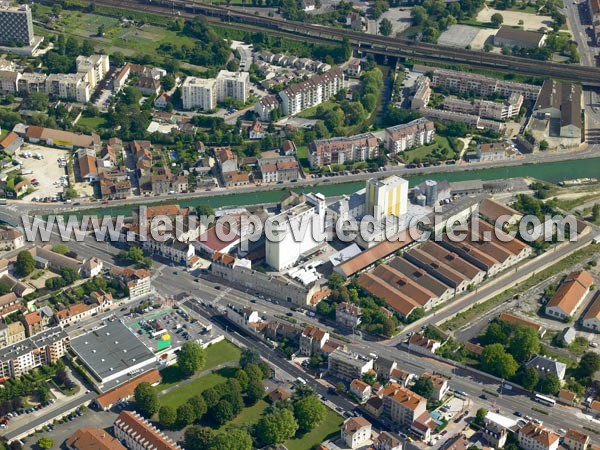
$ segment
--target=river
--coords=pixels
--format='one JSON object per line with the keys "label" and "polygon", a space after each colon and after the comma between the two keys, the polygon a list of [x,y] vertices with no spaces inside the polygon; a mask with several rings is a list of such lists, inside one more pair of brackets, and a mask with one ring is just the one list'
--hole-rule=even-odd
{"label": "river", "polygon": [[[411,188],[427,179],[455,181],[476,180],[476,179],[487,180],[527,177],[535,178],[555,183],[568,179],[591,177],[600,177],[600,158],[595,158],[536,164],[526,164],[518,166],[464,171],[424,175],[406,176],[409,181]],[[246,193],[218,195],[211,197],[194,198],[179,200],[178,203],[182,206],[189,206],[208,205],[214,208],[229,206],[251,205],[278,202],[283,194],[287,189]],[[354,192],[365,186],[363,181],[337,184],[322,184],[318,188],[312,187],[300,188],[296,190],[320,192],[326,196],[337,196]],[[84,210],[80,214],[122,215],[131,216],[131,206],[116,206],[111,208],[93,209]],[[164,203],[173,203],[166,200]]]}

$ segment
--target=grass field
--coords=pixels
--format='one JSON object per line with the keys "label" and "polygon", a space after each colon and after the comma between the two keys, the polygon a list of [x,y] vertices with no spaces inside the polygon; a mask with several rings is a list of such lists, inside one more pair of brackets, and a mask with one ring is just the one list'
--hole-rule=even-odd
{"label": "grass field", "polygon": [[2,139],[11,131],[8,129],[4,129],[0,130],[0,139]]}
{"label": "grass field", "polygon": [[323,109],[324,111],[328,111],[334,108],[338,104],[333,101],[328,101],[316,106],[303,110],[301,113],[297,114],[297,117],[312,119],[316,118],[317,109]]}
{"label": "grass field", "polygon": [[106,121],[103,117],[99,116],[100,117],[82,117],[78,120],[77,125],[88,127],[94,130],[98,130],[98,129],[103,127],[106,125]]}
{"label": "grass field", "polygon": [[222,430],[226,429],[230,426],[239,427],[245,427],[255,425],[258,421],[268,406],[267,402],[263,400],[259,400],[255,405],[246,408],[235,418],[221,427]]}
{"label": "grass field", "polygon": [[442,148],[448,150],[443,159],[452,159],[455,153],[449,143],[447,138],[438,135],[432,144],[419,147],[404,152],[406,161],[410,163],[417,161],[422,161],[426,158],[430,156],[433,160],[437,159],[432,153],[441,153]]}
{"label": "grass field", "polygon": [[[203,370],[208,370],[226,362],[238,362],[240,358],[241,353],[240,349],[232,344],[227,339],[210,346],[206,349],[206,363]],[[160,392],[178,383],[183,381],[185,377],[181,373],[176,365],[172,365],[161,371],[162,381],[158,388]]]}
{"label": "grass field", "polygon": [[224,369],[214,373],[209,374],[186,383],[179,387],[172,390],[165,394],[159,396],[159,401],[161,406],[168,405],[176,408],[187,401],[190,398],[201,393],[205,390],[227,381],[228,377],[233,376],[233,371],[226,369]]}
{"label": "grass field", "polygon": [[328,408],[326,408],[326,412],[324,420],[320,425],[300,438],[295,438],[288,441],[285,444],[288,450],[303,450],[310,449],[327,439],[339,435],[339,431],[343,423],[343,418]]}

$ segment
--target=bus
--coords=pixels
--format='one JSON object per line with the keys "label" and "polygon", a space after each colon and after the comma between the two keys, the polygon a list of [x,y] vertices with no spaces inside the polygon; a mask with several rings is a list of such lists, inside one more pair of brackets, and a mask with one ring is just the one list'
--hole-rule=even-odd
{"label": "bus", "polygon": [[556,403],[554,399],[537,394],[536,394],[534,398],[535,401],[542,404],[550,407],[554,407]]}

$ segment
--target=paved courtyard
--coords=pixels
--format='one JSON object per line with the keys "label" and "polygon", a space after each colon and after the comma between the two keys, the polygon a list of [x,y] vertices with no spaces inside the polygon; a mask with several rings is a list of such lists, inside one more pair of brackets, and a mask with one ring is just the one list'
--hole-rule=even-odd
{"label": "paved courtyard", "polygon": [[[387,18],[391,22],[392,26],[392,32],[391,36],[394,37],[397,33],[401,33],[411,26],[411,15],[410,8],[390,8],[389,10],[383,13],[379,19],[380,22],[383,18]],[[369,30],[370,33],[379,33],[379,24],[378,22],[376,31],[370,27]]]}
{"label": "paved courtyard", "polygon": [[[54,196],[63,190],[62,186],[55,184],[66,171],[58,165],[57,158],[61,156],[68,159],[69,155],[69,151],[32,144],[27,143],[22,148],[18,155],[18,159],[23,162],[22,170],[32,170],[32,173],[25,176],[30,180],[36,179],[40,184],[33,193],[25,197],[26,200],[30,200],[35,197],[39,197]],[[20,155],[25,151],[30,152],[32,156],[38,153],[43,156],[43,159],[37,159],[33,157],[25,158]]]}
{"label": "paved courtyard", "polygon": [[438,40],[438,44],[448,46],[461,48],[465,48],[470,45],[473,40],[479,33],[480,29],[472,26],[455,24],[453,25],[443,32]]}
{"label": "paved courtyard", "polygon": [[[484,23],[489,23],[493,14],[499,13],[503,16],[504,20],[503,24],[510,26],[521,26],[526,30],[536,31],[543,27],[548,29],[552,28],[552,20],[550,16],[539,15],[517,11],[498,10],[484,6],[477,15],[477,21]],[[524,22],[521,25],[520,21]]]}

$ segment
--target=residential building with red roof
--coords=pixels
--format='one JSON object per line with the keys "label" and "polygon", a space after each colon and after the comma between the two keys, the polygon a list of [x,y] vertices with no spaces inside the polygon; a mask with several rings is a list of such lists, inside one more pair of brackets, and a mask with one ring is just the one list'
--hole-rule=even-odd
{"label": "residential building with red roof", "polygon": [[550,317],[563,320],[573,316],[575,312],[589,292],[590,288],[594,283],[592,276],[586,270],[581,270],[571,273],[566,277],[554,295],[546,305],[545,312]]}
{"label": "residential building with red roof", "polygon": [[349,392],[355,396],[359,401],[359,403],[364,403],[371,397],[372,390],[370,385],[363,381],[358,379],[354,379],[350,384],[349,388]]}
{"label": "residential building with red roof", "polygon": [[352,417],[346,420],[342,426],[341,431],[341,438],[348,448],[353,449],[364,446],[370,442],[371,438],[372,428],[371,423],[362,416]]}
{"label": "residential building with red roof", "polygon": [[517,437],[520,447],[525,450],[557,450],[559,445],[559,436],[550,430],[537,425],[532,422],[529,422],[517,431]]}
{"label": "residential building with red roof", "polygon": [[154,386],[161,382],[161,375],[157,369],[152,369],[102,394],[95,399],[95,403],[103,410],[109,410],[114,405],[120,402],[130,399],[134,394],[135,388],[141,383],[146,382]]}
{"label": "residential building with red roof", "polygon": [[383,400],[383,412],[394,424],[407,426],[411,426],[416,419],[426,411],[427,400],[409,389],[396,383],[389,383],[382,391],[381,396]]}
{"label": "residential building with red roof", "polygon": [[80,428],[66,440],[65,445],[70,450],[128,450],[119,441],[119,440],[103,430],[95,428]]}
{"label": "residential building with red roof", "polygon": [[113,428],[115,436],[124,443],[129,450],[182,450],[180,446],[137,413],[128,411],[122,411],[114,423]]}

